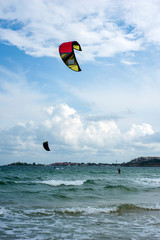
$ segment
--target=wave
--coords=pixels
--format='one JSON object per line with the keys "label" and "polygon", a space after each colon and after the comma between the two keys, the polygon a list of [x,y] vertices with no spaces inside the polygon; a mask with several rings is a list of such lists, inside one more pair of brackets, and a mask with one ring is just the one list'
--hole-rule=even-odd
{"label": "wave", "polygon": [[0,180],[0,185],[5,185],[6,183],[7,182],[1,181]]}
{"label": "wave", "polygon": [[122,204],[118,206],[117,206],[116,210],[111,211],[110,213],[116,213],[120,214],[129,213],[135,212],[146,211],[160,211],[160,206],[145,206],[145,205],[143,206],[131,204],[125,203],[127,204]]}
{"label": "wave", "polygon": [[[91,207],[85,207],[87,208],[79,207],[73,207],[71,208],[59,208],[52,210],[45,209],[27,210],[24,211],[24,214],[28,215],[37,216],[35,215],[43,216],[58,215],[62,215],[77,216],[86,215],[109,214],[115,208],[111,207],[113,208],[105,207],[107,208]],[[115,209],[116,211],[116,208]]]}
{"label": "wave", "polygon": [[38,182],[41,183],[53,186],[58,186],[62,185],[71,186],[79,186],[84,184],[86,185],[88,184],[95,185],[97,181],[102,181],[98,179],[94,180],[92,179],[89,179],[85,180],[49,180]]}
{"label": "wave", "polygon": [[142,211],[160,211],[160,206],[156,207],[157,206],[140,206],[132,204],[123,204],[121,205],[116,206],[100,207],[96,207],[78,208],[70,208],[55,210],[54,213],[59,215],[69,215],[73,216],[82,215],[91,215],[108,214],[122,214],[129,213],[138,212],[138,213]]}
{"label": "wave", "polygon": [[122,214],[135,212],[146,211],[160,211],[160,206],[159,208],[151,207],[145,207],[137,206],[133,204],[123,204],[121,205],[115,206],[101,207],[97,207],[75,208],[69,208],[54,210],[54,213],[60,215],[81,216],[79,215],[88,215],[111,214]]}
{"label": "wave", "polygon": [[95,182],[96,181],[92,180],[89,179],[85,181],[85,184],[95,184]]}
{"label": "wave", "polygon": [[0,185],[12,185],[16,183],[15,181],[10,181],[6,180],[8,181],[0,181]]}
{"label": "wave", "polygon": [[4,207],[1,207],[0,210],[0,216],[3,216],[4,214],[4,210],[5,212]]}
{"label": "wave", "polygon": [[158,206],[155,205],[151,206],[143,206],[126,203],[127,204],[122,204],[115,206],[94,207],[89,206],[87,207],[70,207],[64,208],[46,209],[42,208],[36,209],[17,209],[13,208],[5,209],[4,207],[0,208],[0,216],[10,216],[10,217],[14,215],[19,216],[25,215],[28,216],[41,218],[46,217],[53,217],[57,215],[64,216],[90,216],[101,215],[116,214],[121,215],[131,213],[151,212],[160,211],[160,205]]}
{"label": "wave", "polygon": [[79,186],[84,184],[85,180],[71,180],[73,181],[65,180],[45,180],[47,181],[42,181],[38,183],[46,184],[52,186],[58,186],[62,185],[71,186]]}
{"label": "wave", "polygon": [[0,185],[12,185],[21,184],[32,185],[36,185],[37,183],[37,181],[10,181],[6,180],[8,181],[0,181]]}
{"label": "wave", "polygon": [[108,189],[118,189],[126,191],[136,191],[138,190],[134,187],[129,187],[121,185],[108,185],[103,188]]}
{"label": "wave", "polygon": [[140,185],[154,187],[159,187],[160,185],[160,178],[138,178],[134,180],[134,182],[139,184]]}
{"label": "wave", "polygon": [[0,185],[3,185],[12,184],[10,185],[19,184],[33,185],[40,184],[44,184],[52,186],[58,186],[62,185],[71,186],[78,186],[82,185],[86,182],[88,181],[84,180],[45,180],[43,181],[0,181]]}

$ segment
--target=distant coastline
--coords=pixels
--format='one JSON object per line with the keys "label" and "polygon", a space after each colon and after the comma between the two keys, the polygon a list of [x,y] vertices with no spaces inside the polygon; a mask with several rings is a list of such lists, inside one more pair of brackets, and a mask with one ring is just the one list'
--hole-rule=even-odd
{"label": "distant coastline", "polygon": [[132,167],[160,167],[160,157],[152,157],[148,156],[150,157],[142,157],[136,158],[132,160],[131,161],[126,163],[122,163],[121,166]]}
{"label": "distant coastline", "polygon": [[86,163],[64,162],[60,162],[52,163],[47,165],[45,164],[27,163],[20,162],[16,162],[9,164],[3,166],[51,166],[55,167],[60,166],[110,166],[127,167],[160,167],[160,157],[152,157],[148,156],[150,157],[140,157],[133,159],[130,161],[126,163],[117,164],[113,163],[112,164],[106,163]]}
{"label": "distant coastline", "polygon": [[44,164],[28,163],[20,162],[13,162],[13,163],[5,165],[2,166],[44,166]]}

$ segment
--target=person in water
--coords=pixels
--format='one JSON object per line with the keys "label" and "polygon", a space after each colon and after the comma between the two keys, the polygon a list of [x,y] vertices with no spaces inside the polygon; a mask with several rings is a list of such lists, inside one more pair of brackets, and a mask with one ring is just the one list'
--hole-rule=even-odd
{"label": "person in water", "polygon": [[121,172],[120,168],[118,168],[118,169],[118,173],[120,176]]}

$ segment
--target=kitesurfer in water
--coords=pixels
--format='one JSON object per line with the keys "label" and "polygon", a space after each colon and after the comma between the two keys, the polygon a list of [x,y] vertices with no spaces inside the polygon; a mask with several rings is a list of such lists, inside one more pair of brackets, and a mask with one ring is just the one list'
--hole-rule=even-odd
{"label": "kitesurfer in water", "polygon": [[118,169],[118,175],[122,174],[121,173],[121,171],[119,167]]}

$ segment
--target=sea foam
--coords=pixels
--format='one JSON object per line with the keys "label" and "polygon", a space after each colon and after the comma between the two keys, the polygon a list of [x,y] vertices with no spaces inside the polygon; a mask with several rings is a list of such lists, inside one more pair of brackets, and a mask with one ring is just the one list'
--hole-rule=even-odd
{"label": "sea foam", "polygon": [[0,207],[0,216],[4,215],[4,207]]}
{"label": "sea foam", "polygon": [[65,180],[47,180],[43,181],[40,183],[49,185],[54,186],[67,185],[68,187],[69,185],[72,186],[70,185],[75,186],[83,185],[85,181],[86,180],[71,180],[73,181]]}
{"label": "sea foam", "polygon": [[60,214],[73,215],[71,216],[76,215],[91,215],[108,214],[112,212],[112,211],[116,211],[117,209],[117,207],[116,206],[108,207],[110,206],[106,207],[102,208],[103,207],[91,207],[87,206],[89,207],[81,207],[65,208],[64,209],[62,208],[58,209],[54,211],[57,215],[58,214],[62,215]]}
{"label": "sea foam", "polygon": [[155,187],[159,187],[160,185],[160,178],[138,178],[134,180],[135,182],[141,185],[146,186]]}

